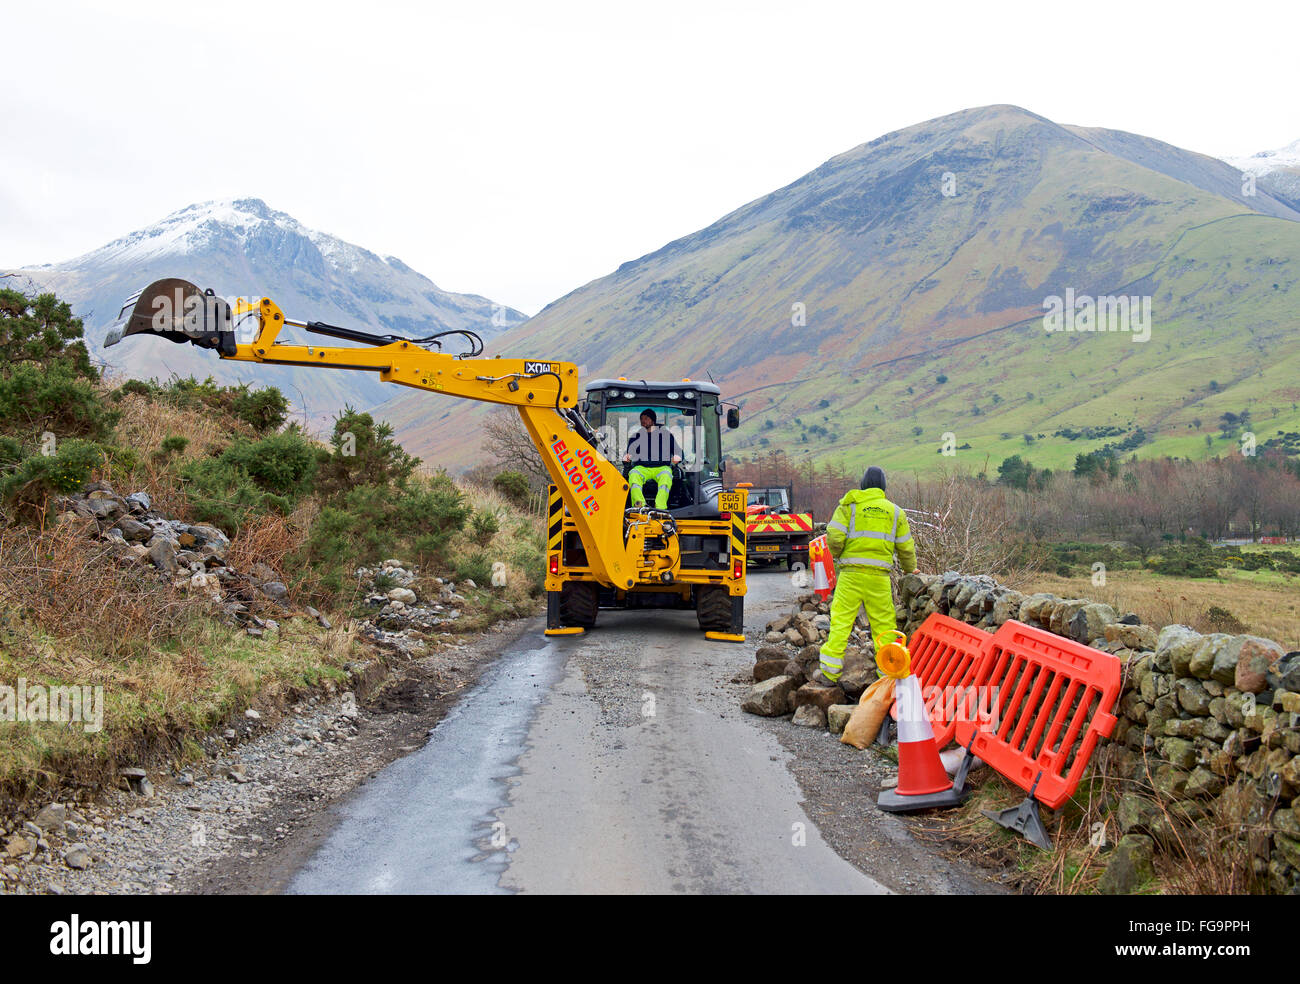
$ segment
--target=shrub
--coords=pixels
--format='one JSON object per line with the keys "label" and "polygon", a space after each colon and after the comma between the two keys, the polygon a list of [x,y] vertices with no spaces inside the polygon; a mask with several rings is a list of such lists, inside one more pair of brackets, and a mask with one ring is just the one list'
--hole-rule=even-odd
{"label": "shrub", "polygon": [[1173,545],[1161,548],[1161,555],[1150,558],[1148,562],[1152,570],[1165,575],[1198,578],[1209,578],[1216,577],[1220,566],[1219,559],[1203,540],[1195,540],[1185,545]]}
{"label": "shrub", "polygon": [[530,487],[527,477],[522,473],[515,471],[506,471],[500,473],[493,478],[492,485],[501,494],[516,504],[522,506],[526,504],[530,493]]}
{"label": "shrub", "polygon": [[186,484],[186,495],[196,519],[214,524],[233,536],[253,516],[274,512],[284,514],[291,510],[297,500],[310,492],[317,463],[315,449],[299,431],[290,430],[259,441],[237,440],[219,456],[188,463],[180,472]]}
{"label": "shrub", "polygon": [[185,482],[185,492],[193,519],[214,525],[234,537],[251,518],[273,512],[284,514],[291,509],[292,503],[286,498],[269,493],[260,487],[243,471],[230,467],[219,459],[210,458],[188,464],[181,472]]}
{"label": "shrub", "polygon": [[22,447],[18,441],[9,437],[0,437],[0,467],[15,465],[23,459]]}
{"label": "shrub", "polygon": [[189,439],[183,436],[169,435],[160,444],[153,454],[157,459],[164,459],[182,454],[190,443]]}
{"label": "shrub", "polygon": [[474,514],[471,525],[473,538],[480,546],[486,546],[500,529],[500,525],[495,514],[486,510]]}
{"label": "shrub", "polygon": [[385,486],[402,484],[411,476],[420,460],[408,454],[393,438],[392,426],[382,422],[376,423],[370,414],[358,412],[349,407],[336,419],[331,440],[331,451],[320,451],[319,491],[327,498],[340,496],[359,486]]}
{"label": "shrub", "polygon": [[59,443],[55,454],[47,456],[38,454],[22,460],[0,483],[0,498],[19,512],[39,512],[54,494],[69,494],[80,490],[92,477],[94,471],[106,462],[105,450],[93,443],[75,439],[70,439]]}
{"label": "shrub", "polygon": [[270,387],[251,390],[245,387],[235,393],[231,402],[231,409],[235,416],[249,425],[260,435],[277,430],[284,424],[288,414],[288,400],[277,388]]}
{"label": "shrub", "polygon": [[486,553],[482,551],[475,551],[459,559],[455,565],[455,576],[458,581],[472,578],[478,586],[485,586],[490,583],[491,573],[491,562]]}
{"label": "shrub", "polygon": [[72,316],[71,307],[48,292],[31,299],[20,292],[9,289],[0,289],[0,366],[15,367],[33,364],[47,369],[58,365],[73,377],[92,381],[98,379],[98,372],[91,364],[84,342],[82,321]]}
{"label": "shrub", "polygon": [[56,363],[46,367],[22,362],[0,375],[0,426],[11,433],[38,433],[49,430],[61,437],[82,437],[94,440],[102,439],[110,434],[120,415],[118,411],[105,408],[92,383],[67,364]]}
{"label": "shrub", "polygon": [[125,395],[138,395],[183,409],[206,409],[235,418],[248,426],[257,434],[267,434],[280,428],[287,418],[289,406],[287,399],[276,387],[251,387],[247,384],[220,386],[209,376],[201,382],[192,377],[174,377],[167,382],[128,380],[109,394],[113,401],[120,402]]}
{"label": "shrub", "polygon": [[396,489],[382,486],[357,486],[336,499],[335,503],[322,509],[312,528],[298,560],[319,570],[322,582],[329,590],[339,591],[344,583],[340,571],[355,564],[373,564],[396,553],[409,556],[422,567],[440,559],[453,535],[464,528],[471,511],[460,491],[443,472]]}
{"label": "shrub", "polygon": [[234,468],[243,469],[262,489],[279,495],[294,498],[311,491],[313,478],[317,469],[316,448],[295,428],[259,441],[237,440],[218,459]]}
{"label": "shrub", "polygon": [[1229,611],[1219,606],[1211,605],[1205,614],[1204,620],[1214,632],[1233,634],[1242,634],[1248,632],[1248,627]]}

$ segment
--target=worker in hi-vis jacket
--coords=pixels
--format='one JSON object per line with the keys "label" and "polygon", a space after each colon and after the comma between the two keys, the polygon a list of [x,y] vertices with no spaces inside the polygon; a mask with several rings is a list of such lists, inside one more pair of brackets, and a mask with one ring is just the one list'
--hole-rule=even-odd
{"label": "worker in hi-vis jacket", "polygon": [[882,468],[871,466],[864,474],[860,489],[848,492],[839,503],[827,529],[828,546],[836,562],[837,578],[831,605],[829,637],[820,650],[820,676],[826,685],[837,682],[842,672],[845,648],[860,607],[865,608],[873,641],[897,626],[890,576],[896,555],[904,574],[916,571],[916,554],[905,511],[885,498],[886,476]]}

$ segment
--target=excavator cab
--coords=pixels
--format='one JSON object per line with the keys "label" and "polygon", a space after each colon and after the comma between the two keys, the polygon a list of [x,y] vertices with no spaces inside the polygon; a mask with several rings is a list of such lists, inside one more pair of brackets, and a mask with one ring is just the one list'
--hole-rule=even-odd
{"label": "excavator cab", "polygon": [[[720,447],[723,418],[739,423],[738,412],[733,407],[729,415],[716,385],[685,380],[675,382],[617,379],[598,379],[586,384],[584,401],[578,406],[597,436],[599,450],[610,460],[621,463],[625,477],[632,466],[622,460],[640,427],[640,414],[647,409],[654,410],[660,431],[672,437],[681,452],[682,463],[672,466],[673,480],[666,508],[677,519],[718,515],[718,494],[724,490],[723,474],[726,468]],[[647,503],[654,503],[657,490],[653,481],[642,487]]]}

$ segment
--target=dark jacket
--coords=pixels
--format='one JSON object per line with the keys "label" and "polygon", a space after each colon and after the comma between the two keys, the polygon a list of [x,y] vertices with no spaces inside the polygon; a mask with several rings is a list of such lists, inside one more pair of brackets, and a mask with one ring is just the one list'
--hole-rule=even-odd
{"label": "dark jacket", "polygon": [[633,465],[642,465],[650,467],[657,467],[671,464],[672,457],[682,458],[682,452],[671,432],[657,425],[649,432],[640,427],[632,433],[627,446],[627,452]]}

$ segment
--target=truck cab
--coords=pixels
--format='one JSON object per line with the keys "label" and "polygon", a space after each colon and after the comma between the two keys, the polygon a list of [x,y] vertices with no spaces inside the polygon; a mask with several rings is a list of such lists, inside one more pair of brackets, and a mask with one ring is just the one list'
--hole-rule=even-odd
{"label": "truck cab", "polygon": [[749,562],[759,566],[769,566],[783,562],[789,570],[808,565],[808,546],[814,534],[814,518],[811,511],[797,513],[792,506],[793,488],[789,485],[751,488],[747,500],[747,522]]}

